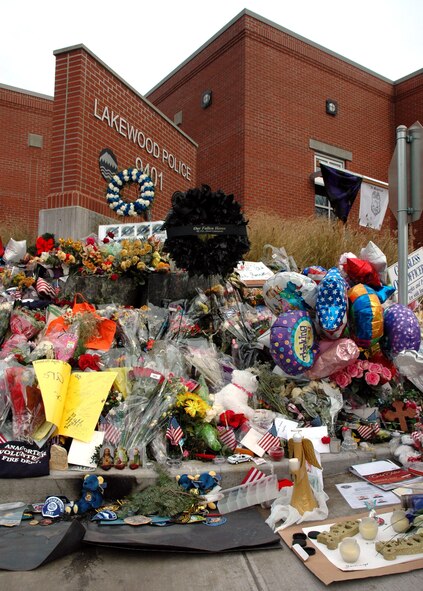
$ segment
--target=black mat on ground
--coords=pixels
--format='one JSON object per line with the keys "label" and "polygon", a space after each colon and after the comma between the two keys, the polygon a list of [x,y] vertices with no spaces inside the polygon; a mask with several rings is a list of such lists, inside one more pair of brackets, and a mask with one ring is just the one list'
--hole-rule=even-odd
{"label": "black mat on ground", "polygon": [[136,550],[213,553],[221,552],[280,548],[280,536],[274,533],[264,520],[257,509],[253,507],[245,509],[226,515],[227,520],[225,524],[218,526],[207,526],[202,523],[179,525],[172,525],[167,527],[118,525],[99,525],[92,522],[88,524],[84,539],[85,543],[101,546],[116,547]]}
{"label": "black mat on ground", "polygon": [[48,526],[32,526],[25,522],[18,526],[10,528],[0,527],[0,569],[12,571],[30,571],[46,563],[74,552],[81,548],[85,530],[80,521],[74,520],[70,522],[58,522]]}

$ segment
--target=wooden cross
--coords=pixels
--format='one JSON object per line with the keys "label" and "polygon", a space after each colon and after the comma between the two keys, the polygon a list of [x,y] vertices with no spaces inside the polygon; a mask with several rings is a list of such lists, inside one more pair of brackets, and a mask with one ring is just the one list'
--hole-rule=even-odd
{"label": "wooden cross", "polygon": [[408,428],[406,420],[406,417],[410,418],[414,418],[416,415],[416,409],[410,408],[405,408],[405,403],[399,400],[393,401],[391,406],[396,410],[388,410],[383,413],[384,419],[388,421],[393,421],[398,420],[400,426],[400,430],[404,432],[408,432]]}

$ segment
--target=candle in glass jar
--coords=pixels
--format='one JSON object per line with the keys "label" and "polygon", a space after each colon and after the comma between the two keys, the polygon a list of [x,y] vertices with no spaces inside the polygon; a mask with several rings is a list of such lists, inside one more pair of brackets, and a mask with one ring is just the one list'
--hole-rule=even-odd
{"label": "candle in glass jar", "polygon": [[359,557],[360,553],[360,547],[357,541],[353,538],[348,537],[343,539],[339,547],[342,558],[345,562],[349,563],[353,563],[357,561]]}
{"label": "candle in glass jar", "polygon": [[283,459],[284,455],[284,450],[280,446],[278,447],[274,447],[268,450],[268,454],[270,458],[274,461],[279,461]]}
{"label": "candle in glass jar", "polygon": [[375,518],[370,517],[366,517],[361,520],[359,526],[359,531],[363,539],[368,540],[373,540],[376,538],[378,531],[378,523]]}

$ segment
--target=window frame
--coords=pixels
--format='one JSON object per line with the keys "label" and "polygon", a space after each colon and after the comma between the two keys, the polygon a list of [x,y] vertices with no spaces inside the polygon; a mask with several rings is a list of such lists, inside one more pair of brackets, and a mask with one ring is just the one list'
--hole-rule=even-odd
{"label": "window frame", "polygon": [[[345,160],[339,158],[335,158],[321,153],[315,152],[314,155],[314,172],[320,172],[319,162],[341,170],[345,170]],[[322,196],[315,192],[315,206],[314,210],[316,216],[325,217],[329,220],[337,219],[337,217],[330,203],[326,197],[323,197],[325,203],[318,203],[318,199],[321,200]]]}

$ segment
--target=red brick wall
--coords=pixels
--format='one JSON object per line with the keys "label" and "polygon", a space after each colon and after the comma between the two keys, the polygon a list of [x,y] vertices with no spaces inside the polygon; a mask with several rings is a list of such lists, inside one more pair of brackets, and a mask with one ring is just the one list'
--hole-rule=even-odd
{"label": "red brick wall", "polygon": [[[0,193],[1,220],[11,227],[20,228],[35,234],[38,227],[38,211],[46,206],[46,198],[49,191],[49,177],[50,167],[53,100],[46,97],[18,89],[0,86],[0,127],[2,134],[2,140],[0,144],[0,171],[1,176]],[[29,146],[28,139],[28,133],[43,136],[43,148]]]}
{"label": "red brick wall", "polygon": [[[352,152],[353,160],[346,165],[350,170],[387,182],[389,164],[394,145],[394,93],[392,84],[291,35],[249,14],[244,14],[170,77],[146,96],[169,116],[183,109],[183,128],[199,145],[197,177],[236,195],[247,211],[252,212],[259,207],[284,216],[314,213],[314,191],[308,176],[313,170],[314,151],[309,148],[309,140],[313,139]],[[213,90],[213,105],[204,111],[200,107],[200,93],[207,88]],[[339,113],[335,118],[325,113],[325,102],[328,97],[338,102]],[[358,219],[358,199],[350,217]]]}
{"label": "red brick wall", "polygon": [[[152,209],[152,219],[162,219],[169,209],[171,196],[175,190],[184,190],[196,181],[196,146],[193,142],[84,47],[78,47],[56,52],[56,69],[51,166],[51,180],[48,207],[78,205],[107,216],[114,217],[122,222],[129,219],[115,216],[105,201],[106,182],[101,175],[98,162],[100,151],[107,147],[112,149],[118,161],[119,170],[136,165],[136,159],[141,157],[143,166],[150,165],[150,176],[156,180],[152,167],[156,169],[158,177],[155,200]],[[138,141],[143,147],[145,138],[151,138],[146,145],[154,147],[157,158],[128,137],[129,126],[145,134]],[[191,181],[169,167],[170,156],[166,161],[163,154],[171,154],[185,165],[183,171],[186,177],[189,167]],[[135,187],[128,186],[122,192],[123,197],[130,200],[135,199]]]}
{"label": "red brick wall", "polygon": [[[212,45],[193,58],[188,65],[178,71],[156,91],[150,94],[148,98],[170,118],[181,110],[183,119],[181,127],[198,143],[197,168],[197,176],[198,184],[206,183],[214,190],[221,189],[227,193],[233,193],[241,203],[244,197],[245,151],[245,35],[243,22],[239,21],[217,38]],[[212,89],[212,105],[204,109],[201,105],[201,98],[203,91]]]}

